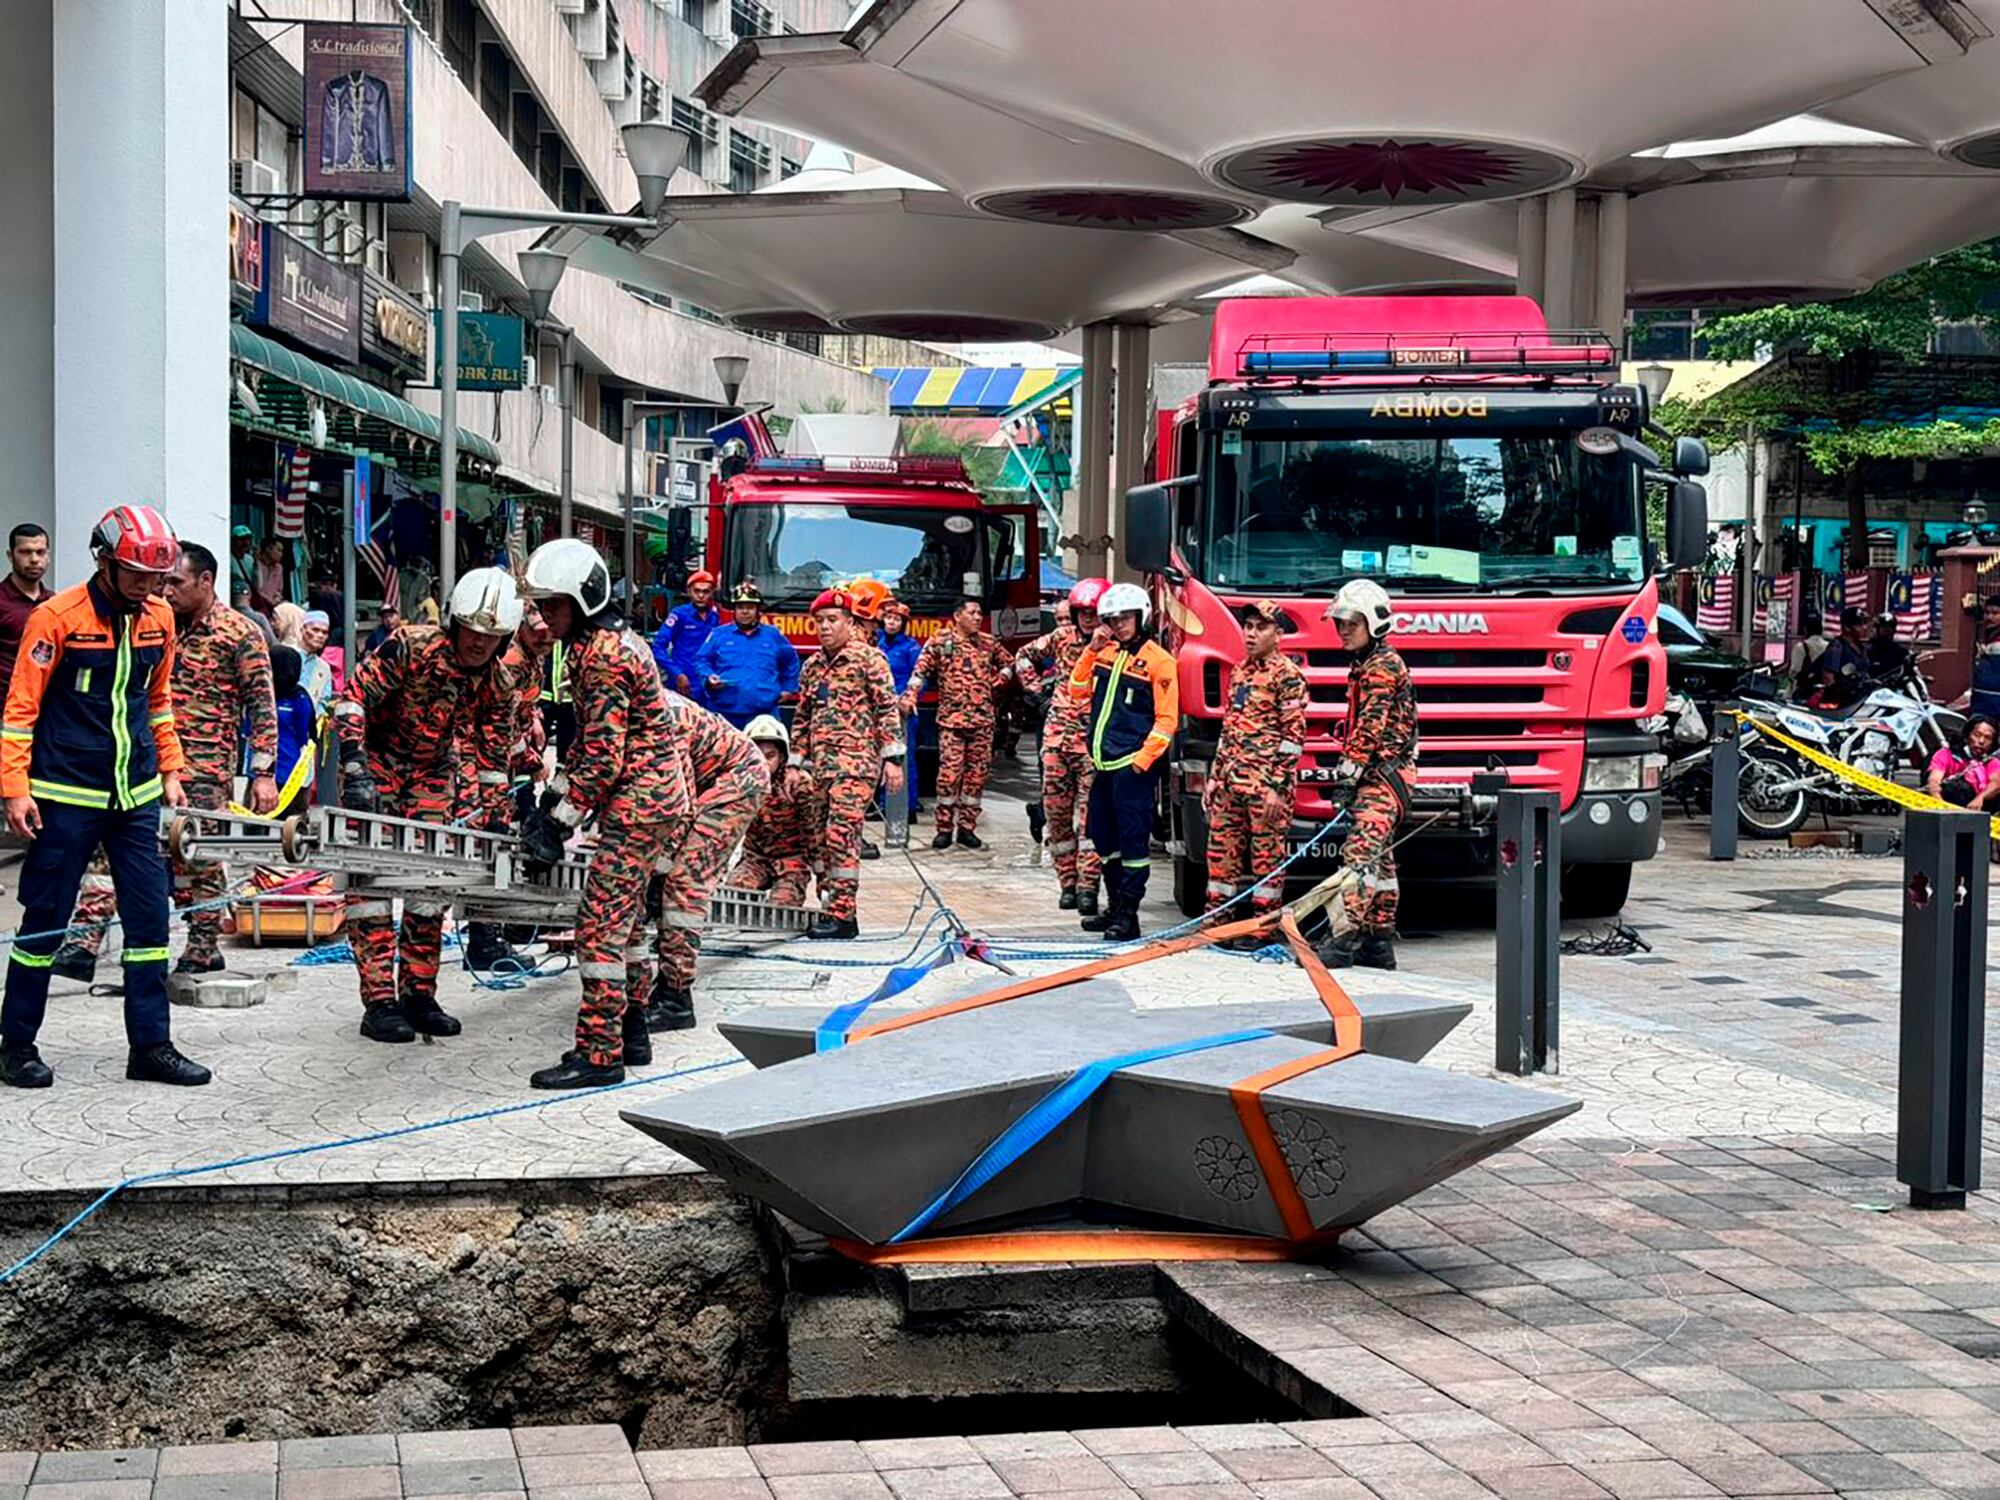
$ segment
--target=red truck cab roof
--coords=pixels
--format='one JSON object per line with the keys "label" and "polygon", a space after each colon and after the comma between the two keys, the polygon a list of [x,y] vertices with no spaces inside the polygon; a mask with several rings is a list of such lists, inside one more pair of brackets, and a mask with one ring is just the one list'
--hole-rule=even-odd
{"label": "red truck cab roof", "polygon": [[1571,331],[1551,332],[1535,299],[1521,296],[1359,296],[1227,299],[1218,304],[1214,317],[1208,372],[1210,383],[1235,383],[1262,378],[1419,377],[1426,373],[1516,374],[1582,367],[1617,372],[1616,350],[1599,335]]}

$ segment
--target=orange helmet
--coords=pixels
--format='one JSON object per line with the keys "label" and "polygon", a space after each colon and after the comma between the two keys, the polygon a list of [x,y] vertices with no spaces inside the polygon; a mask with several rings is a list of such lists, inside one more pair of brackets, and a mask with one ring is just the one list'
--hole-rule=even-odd
{"label": "orange helmet", "polygon": [[849,585],[847,592],[852,602],[852,611],[857,618],[866,621],[873,621],[878,618],[885,603],[892,597],[889,587],[878,579],[863,578]]}
{"label": "orange helmet", "polygon": [[106,513],[92,533],[91,545],[94,555],[111,557],[117,565],[139,572],[161,574],[172,572],[179,560],[180,546],[169,524],[154,507],[143,505],[118,506]]}

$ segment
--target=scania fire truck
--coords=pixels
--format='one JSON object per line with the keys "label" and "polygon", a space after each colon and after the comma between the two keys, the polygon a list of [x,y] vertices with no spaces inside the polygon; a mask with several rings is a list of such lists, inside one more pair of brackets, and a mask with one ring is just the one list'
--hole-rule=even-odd
{"label": "scania fire truck", "polygon": [[1502,774],[1508,786],[1557,792],[1562,810],[1563,898],[1570,915],[1606,915],[1624,904],[1633,863],[1654,855],[1661,821],[1656,742],[1638,723],[1662,710],[1666,667],[1655,624],[1659,559],[1646,539],[1645,485],[1667,483],[1667,563],[1692,564],[1705,548],[1707,455],[1698,441],[1679,439],[1665,464],[1645,441],[1650,417],[1644,388],[1619,382],[1618,352],[1599,334],[1552,332],[1529,297],[1413,297],[1230,299],[1217,307],[1205,390],[1162,417],[1157,482],[1129,493],[1123,535],[1127,562],[1150,577],[1167,641],[1180,660],[1183,724],[1164,793],[1177,901],[1191,915],[1202,907],[1206,832],[1199,801],[1223,717],[1226,667],[1244,656],[1237,610],[1258,597],[1278,599],[1289,621],[1282,649],[1306,671],[1311,703],[1290,831],[1294,847],[1333,815],[1327,796],[1343,731],[1348,658],[1323,609],[1345,580],[1370,577],[1388,589],[1398,609],[1389,639],[1410,665],[1419,707],[1418,834],[1400,855],[1407,871],[1445,875],[1492,869],[1490,794]]}

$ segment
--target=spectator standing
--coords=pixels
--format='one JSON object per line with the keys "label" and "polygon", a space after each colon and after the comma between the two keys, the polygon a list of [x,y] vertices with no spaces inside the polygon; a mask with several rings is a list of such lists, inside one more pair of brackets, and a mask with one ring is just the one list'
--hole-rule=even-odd
{"label": "spectator standing", "polygon": [[378,614],[378,623],[365,639],[360,656],[364,658],[378,649],[402,623],[401,613],[395,606],[384,604]]}
{"label": "spectator standing", "polygon": [[2000,717],[2000,592],[1984,599],[1972,667],[1970,708],[1971,712]]}
{"label": "spectator standing", "polygon": [[774,713],[781,699],[799,690],[801,658],[780,630],[761,621],[761,593],[747,581],[739,585],[732,597],[734,622],[709,634],[697,655],[694,668],[703,685],[709,707],[740,729],[759,716]]}
{"label": "spectator standing", "polygon": [[330,635],[330,622],[324,611],[308,610],[301,617],[298,644],[304,654],[300,683],[314,699],[316,710],[324,715],[340,687],[332,667],[324,655]]}
{"label": "spectator standing", "polygon": [[49,559],[49,540],[46,530],[32,522],[13,526],[8,539],[9,573],[0,580],[0,697],[4,696],[27,620],[34,608],[53,592],[42,585]]}
{"label": "spectator standing", "polygon": [[271,536],[264,539],[256,552],[253,597],[257,608],[269,614],[287,600],[284,555],[286,544],[282,538]]}
{"label": "spectator standing", "polygon": [[1795,685],[1802,683],[1830,644],[1825,634],[1822,617],[1818,613],[1809,612],[1802,615],[1800,639],[1793,644],[1787,660],[1787,675]]}
{"label": "spectator standing", "polygon": [[700,706],[709,706],[697,663],[703,645],[722,620],[714,603],[715,577],[704,569],[693,573],[688,580],[688,601],[672,610],[653,639],[652,650],[665,684]]}
{"label": "spectator standing", "polygon": [[254,598],[256,589],[255,535],[248,526],[237,524],[231,530],[229,604],[241,612],[255,609]]}

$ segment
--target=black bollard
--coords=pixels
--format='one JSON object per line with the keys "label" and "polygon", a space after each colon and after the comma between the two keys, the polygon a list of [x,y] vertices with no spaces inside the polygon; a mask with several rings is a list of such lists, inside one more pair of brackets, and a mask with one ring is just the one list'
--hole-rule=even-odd
{"label": "black bollard", "polygon": [[1968,812],[1912,811],[1906,813],[1898,1109],[1897,1178],[1909,1187],[1911,1206],[1924,1209],[1964,1208],[1966,1192],[1979,1189],[1982,1122],[1985,964],[1990,829],[1986,815]]}
{"label": "black bollard", "polygon": [[1737,856],[1741,721],[1735,703],[1718,707],[1714,724],[1711,757],[1712,790],[1711,794],[1710,859],[1720,861],[1732,861]]}
{"label": "black bollard", "polygon": [[1495,842],[1497,870],[1496,1069],[1513,1075],[1558,1071],[1561,830],[1559,797],[1553,792],[1508,790],[1499,794],[1496,805]]}

